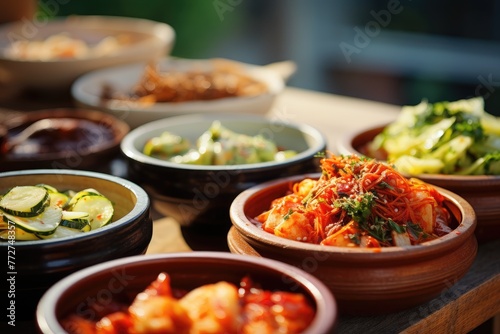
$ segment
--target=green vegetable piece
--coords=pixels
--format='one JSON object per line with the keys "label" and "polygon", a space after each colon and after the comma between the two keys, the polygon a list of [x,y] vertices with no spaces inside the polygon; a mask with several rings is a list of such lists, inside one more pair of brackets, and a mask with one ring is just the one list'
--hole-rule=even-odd
{"label": "green vegetable piece", "polygon": [[468,149],[471,145],[473,141],[472,138],[465,136],[458,136],[449,141],[445,144],[438,148],[436,151],[432,152],[430,156],[439,159],[443,162],[444,166],[442,167],[441,172],[451,174],[456,172],[457,166],[460,166],[459,161],[466,159],[466,154]]}
{"label": "green vegetable piece", "polygon": [[147,141],[143,149],[143,153],[149,156],[167,159],[173,156],[185,153],[190,149],[191,143],[186,139],[172,133],[165,131],[158,137],[154,137]]}
{"label": "green vegetable piece", "polygon": [[[276,144],[260,135],[256,135],[253,139],[252,145],[256,148],[259,159],[262,162],[275,160],[276,155],[278,151]],[[283,155],[282,158],[286,158]],[[289,151],[290,153],[293,151]]]}
{"label": "green vegetable piece", "polygon": [[465,175],[500,175],[500,152],[492,153],[478,159],[468,167],[458,172],[458,174]]}
{"label": "green vegetable piece", "polygon": [[0,199],[0,209],[9,214],[22,217],[34,217],[41,213],[50,203],[49,193],[44,187],[36,186],[17,186],[12,189]]}
{"label": "green vegetable piece", "polygon": [[445,101],[432,104],[424,101],[415,106],[404,106],[398,118],[375,137],[368,147],[368,156],[387,158],[388,162],[394,164],[399,171],[409,174],[421,174],[425,173],[440,174],[475,174],[479,173],[498,174],[496,162],[490,158],[485,160],[481,159],[488,155],[498,153],[500,149],[500,118],[487,113],[484,109],[484,100],[480,97],[449,102]]}
{"label": "green vegetable piece", "polygon": [[63,226],[59,226],[55,231],[53,234],[47,235],[35,235],[40,239],[52,239],[57,238],[70,237],[79,235],[84,232],[76,229]]}
{"label": "green vegetable piece", "polygon": [[88,188],[83,190],[82,190],[75,193],[70,199],[67,203],[66,206],[68,209],[68,210],[72,210],[73,207],[79,199],[85,196],[92,195],[100,195],[100,193],[96,190],[92,188]]}
{"label": "green vegetable piece", "polygon": [[[23,230],[24,229],[18,228],[16,227],[13,232],[12,231],[9,233],[8,229],[1,230],[0,233],[0,239],[5,240],[6,240],[12,239],[12,232],[13,234],[16,240],[21,240],[25,241],[34,240],[39,240],[39,239],[34,233],[30,233]],[[10,238],[9,237],[10,234]]]}
{"label": "green vegetable piece", "polygon": [[39,215],[32,217],[21,217],[4,213],[3,216],[4,221],[6,220],[11,223],[16,225],[16,228],[20,228],[27,232],[31,233],[35,233],[45,235],[52,234],[56,229],[59,225],[62,215],[62,209],[57,206],[48,206]]}
{"label": "green vegetable piece", "polygon": [[72,207],[72,211],[83,212],[87,212],[89,216],[88,219],[90,221],[91,229],[93,230],[102,227],[111,222],[114,213],[114,209],[112,204],[110,200],[105,197],[101,195],[94,194],[81,197]]}
{"label": "green vegetable piece", "polygon": [[197,139],[195,148],[190,148],[190,143],[179,136],[166,132],[159,137],[152,138],[145,145],[142,152],[147,155],[177,163],[203,165],[232,165],[256,163],[270,161],[274,161],[278,159],[284,160],[288,157],[293,156],[296,152],[289,150],[277,157],[278,150],[276,144],[260,135],[253,136],[237,133],[223,126],[220,121],[214,121],[209,128]]}
{"label": "green vegetable piece", "polygon": [[393,163],[396,169],[403,174],[414,175],[430,173],[431,174],[439,173],[444,167],[444,163],[440,159],[434,158],[417,158],[409,155],[405,155],[397,158]]}

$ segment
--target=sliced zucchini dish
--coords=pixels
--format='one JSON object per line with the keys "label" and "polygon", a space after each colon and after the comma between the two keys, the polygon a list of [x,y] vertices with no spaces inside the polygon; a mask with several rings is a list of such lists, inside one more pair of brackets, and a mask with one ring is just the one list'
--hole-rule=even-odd
{"label": "sliced zucchini dish", "polygon": [[44,184],[33,185],[17,186],[0,196],[0,240],[36,240],[71,236],[97,229],[111,222],[114,214],[114,206],[110,200],[95,189],[90,188],[79,191],[70,190],[60,191],[52,186]]}

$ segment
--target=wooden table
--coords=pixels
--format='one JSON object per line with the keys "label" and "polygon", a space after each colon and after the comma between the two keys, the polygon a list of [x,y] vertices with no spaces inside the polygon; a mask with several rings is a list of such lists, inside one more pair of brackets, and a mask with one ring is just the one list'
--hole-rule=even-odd
{"label": "wooden table", "polygon": [[[500,332],[500,246],[500,240],[480,245],[477,258],[469,272],[461,279],[435,299],[427,303],[402,312],[382,316],[364,317],[341,317],[338,329],[338,333],[467,333],[485,322],[492,323],[492,331]],[[349,131],[390,122],[396,117],[400,108],[392,105],[293,88],[287,88],[279,98],[274,108],[267,116],[272,119],[302,123],[307,123],[320,129],[328,138],[329,150],[336,152],[336,142]],[[225,233],[218,231],[204,231],[182,226],[172,218],[165,215],[162,203],[152,195],[152,213],[154,221],[153,237],[148,250],[148,254],[206,250],[217,251],[228,251]],[[58,105],[57,101],[48,99],[39,104],[32,101],[26,102],[6,101],[4,107],[30,110],[50,106],[67,106],[70,100],[65,100]],[[123,177],[127,177],[126,166],[121,158],[117,158],[108,165],[100,167],[98,171],[111,173]],[[0,116],[8,117],[4,111]]]}

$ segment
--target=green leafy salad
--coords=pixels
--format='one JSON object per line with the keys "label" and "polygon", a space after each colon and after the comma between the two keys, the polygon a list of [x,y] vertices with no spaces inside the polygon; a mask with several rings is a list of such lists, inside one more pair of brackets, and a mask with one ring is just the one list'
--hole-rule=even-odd
{"label": "green leafy salad", "polygon": [[500,118],[488,113],[484,109],[484,101],[482,97],[476,97],[457,101],[430,103],[423,101],[415,106],[404,106],[399,116],[395,121],[384,128],[364,149],[364,153],[368,156],[386,160],[394,165],[400,172],[413,175],[420,174],[492,175],[500,175]]}

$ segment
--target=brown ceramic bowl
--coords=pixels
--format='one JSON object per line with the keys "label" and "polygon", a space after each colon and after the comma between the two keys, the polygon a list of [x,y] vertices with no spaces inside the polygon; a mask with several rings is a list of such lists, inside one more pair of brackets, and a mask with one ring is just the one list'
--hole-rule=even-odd
{"label": "brown ceramic bowl", "polygon": [[[132,182],[113,176],[92,172],[72,170],[48,170],[40,169],[0,173],[0,194],[4,194],[9,188],[20,185],[35,185],[41,183],[53,186],[60,190],[71,189],[75,191],[93,187],[113,202],[115,210],[112,223],[98,229],[72,237],[30,241],[0,241],[0,249],[4,255],[11,254],[14,267],[9,270],[15,281],[15,298],[3,298],[8,307],[10,301],[15,299],[16,320],[33,320],[37,301],[46,290],[57,281],[75,271],[105,261],[133,255],[145,254],[152,236],[152,221],[150,217],[150,201],[144,190]],[[2,294],[7,297],[9,288],[5,283],[2,289]]]}
{"label": "brown ceramic bowl", "polygon": [[477,243],[474,234],[476,223],[475,215],[471,206],[459,196],[444,189],[439,189],[446,199],[445,203],[452,213],[456,227],[453,231],[442,237],[419,245],[407,247],[389,247],[373,249],[326,246],[304,243],[279,237],[264,231],[254,223],[253,217],[269,209],[271,201],[286,194],[291,183],[298,182],[306,177],[318,178],[320,174],[309,174],[276,180],[259,185],[241,193],[234,201],[230,209],[233,226],[228,236],[228,242],[231,252],[275,259],[298,267],[316,276],[331,289],[338,303],[340,313],[355,315],[363,315],[395,312],[421,304],[437,296],[466,273],[475,259],[477,251]]}
{"label": "brown ceramic bowl", "polygon": [[[84,169],[97,166],[119,152],[119,145],[130,129],[126,123],[111,115],[98,111],[81,109],[61,108],[27,112],[21,112],[7,120],[4,125],[7,129],[0,155],[0,171],[40,168],[61,169]],[[30,137],[31,143],[36,142],[41,144],[44,151],[35,152],[14,146],[7,151],[6,146],[14,142],[24,129],[33,124],[41,121],[52,121],[52,125],[47,123],[45,130],[40,129]],[[72,132],[66,130],[66,125],[60,125],[61,120],[70,126],[74,126]]]}
{"label": "brown ceramic bowl", "polygon": [[[459,195],[472,205],[477,217],[477,227],[475,232],[479,243],[481,243],[500,238],[500,209],[499,203],[500,176],[487,175],[469,176],[437,174],[420,174],[415,176],[426,182],[449,190]],[[364,154],[366,151],[362,148],[373,140],[375,136],[381,132],[386,125],[367,129],[354,133],[347,133],[338,143],[337,148],[340,154]]]}
{"label": "brown ceramic bowl", "polygon": [[[134,296],[155,280],[160,272],[166,272],[171,277],[171,286],[175,289],[191,290],[202,285],[225,281],[238,285],[243,276],[248,275],[264,289],[286,291],[305,294],[316,310],[315,318],[304,333],[317,334],[331,333],[337,321],[337,306],[332,294],[320,281],[303,271],[288,265],[275,261],[220,252],[187,252],[189,253],[161,254],[130,257],[104,263],[79,271],[55,284],[41,299],[37,309],[37,325],[43,334],[54,334],[65,333],[59,321],[71,314],[79,314],[91,320],[98,317],[89,308],[88,301],[93,299],[97,300],[105,298],[106,303],[116,300],[123,300],[124,296]],[[116,284],[118,275],[122,284]]]}

